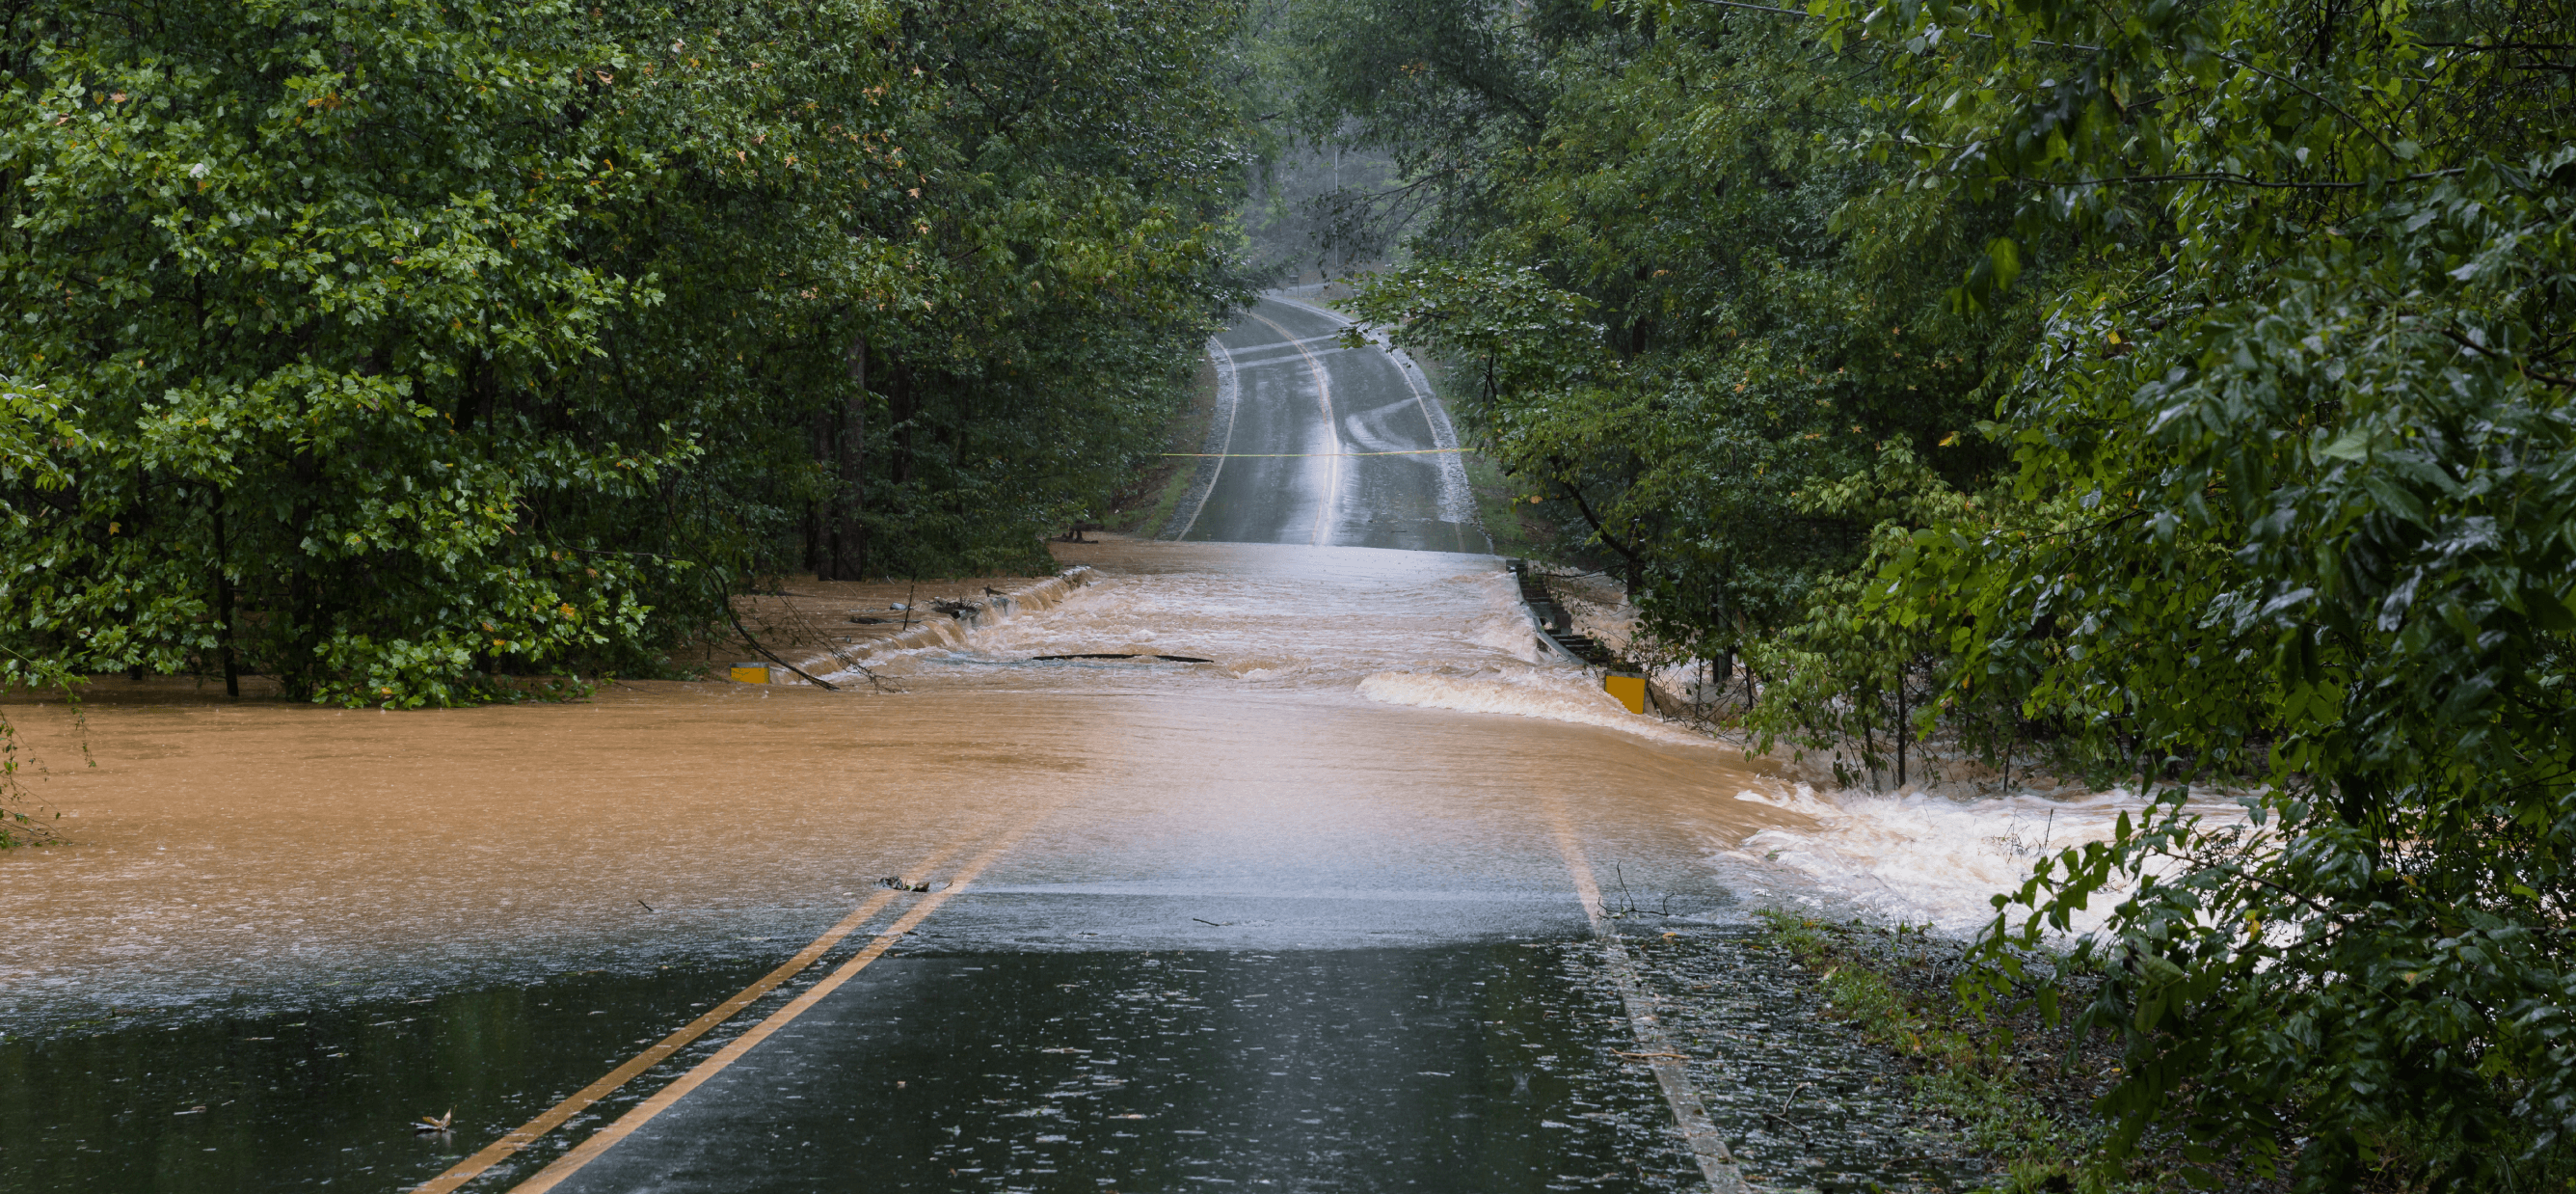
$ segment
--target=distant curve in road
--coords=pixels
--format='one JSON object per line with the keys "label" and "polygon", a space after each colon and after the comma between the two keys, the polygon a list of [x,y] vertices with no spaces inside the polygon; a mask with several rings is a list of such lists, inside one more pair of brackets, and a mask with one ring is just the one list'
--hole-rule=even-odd
{"label": "distant curve in road", "polygon": [[1171,538],[1204,541],[1370,547],[1488,554],[1493,546],[1476,518],[1454,431],[1420,368],[1380,337],[1361,348],[1345,348],[1340,339],[1351,319],[1274,293],[1211,342],[1210,355],[1220,374],[1220,404],[1193,500],[1165,533]]}

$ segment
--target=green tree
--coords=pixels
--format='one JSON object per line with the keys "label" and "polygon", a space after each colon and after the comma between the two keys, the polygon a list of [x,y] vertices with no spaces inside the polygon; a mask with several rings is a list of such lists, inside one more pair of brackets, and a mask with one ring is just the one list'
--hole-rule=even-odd
{"label": "green tree", "polygon": [[[2454,1190],[2524,1188],[2565,1167],[2576,1117],[2575,950],[2576,771],[2571,771],[2571,631],[2576,631],[2576,327],[2576,162],[2566,51],[2576,32],[2563,9],[2509,5],[2066,4],[2043,0],[1995,7],[1903,2],[1869,12],[1827,4],[1838,37],[1885,46],[1904,93],[1888,148],[1911,157],[1912,185],[2013,204],[2022,229],[2082,236],[2089,258],[2046,292],[2047,325],[1990,430],[2016,457],[2010,493],[1914,534],[1881,575],[1884,616],[1946,639],[1955,696],[1995,689],[2065,729],[2099,771],[2158,787],[2165,803],[2110,843],[2061,856],[2011,898],[2037,912],[2018,932],[2000,914],[1988,947],[1997,965],[2121,878],[2137,884],[2095,944],[2109,976],[2084,1017],[2126,1043],[2125,1067],[2108,1098],[2124,1149],[2150,1128],[2181,1132],[2198,1160],[2288,1161],[2302,1189],[2346,1189],[2375,1168]],[[2218,829],[2182,813],[2185,781],[2243,785],[2257,829]],[[1965,278],[1962,303],[1995,301],[2009,269]]]}
{"label": "green tree", "polygon": [[[1818,487],[1865,473],[1892,447],[1956,485],[1974,485],[2001,457],[1955,436],[1977,419],[1992,370],[2019,357],[2031,329],[2028,307],[1963,309],[1950,294],[2009,211],[1931,191],[1887,191],[1891,170],[1842,146],[1875,126],[1874,104],[1892,97],[1862,52],[1827,45],[1819,28],[1771,15],[1690,9],[1587,18],[1544,8],[1505,28],[1551,86],[1543,116],[1506,142],[1486,120],[1475,183],[1415,246],[1417,263],[1365,285],[1359,307],[1468,377],[1461,423],[1532,495],[1560,503],[1585,536],[1619,558],[1651,632],[1675,653],[1735,659],[1804,617],[1812,587],[1859,562],[1872,522],[1855,509],[1808,499]],[[1862,736],[1869,767],[1886,726]],[[1385,100],[1363,93],[1351,105],[1363,115]]]}
{"label": "green tree", "polygon": [[1106,497],[1176,401],[1188,355],[1239,289],[1218,224],[1237,173],[1234,112],[1215,80],[1235,11],[1225,4],[1175,6],[1106,20],[1074,3],[599,6],[106,0],[11,10],[0,47],[0,284],[8,295],[0,384],[0,680],[55,684],[101,670],[267,672],[298,697],[411,705],[484,698],[493,672],[644,667],[755,574],[807,564],[830,576],[1041,566],[1043,531]]}

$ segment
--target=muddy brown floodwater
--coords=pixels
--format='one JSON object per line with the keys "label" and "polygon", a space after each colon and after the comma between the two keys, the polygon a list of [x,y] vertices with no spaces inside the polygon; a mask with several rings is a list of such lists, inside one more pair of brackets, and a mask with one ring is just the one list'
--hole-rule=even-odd
{"label": "muddy brown floodwater", "polygon": [[[15,700],[7,710],[45,766],[29,783],[71,844],[1,856],[0,1013],[15,1036],[123,1010],[224,1015],[326,995],[360,998],[534,980],[565,973],[771,959],[792,950],[889,876],[1006,824],[1028,832],[978,889],[1035,896],[1134,895],[1211,908],[1224,899],[1306,895],[1396,904],[1473,892],[1565,905],[1566,879],[1542,802],[1567,800],[1604,875],[1725,898],[1701,860],[1761,829],[1805,827],[1805,816],[1734,796],[1767,780],[1731,753],[1619,709],[1572,668],[1540,662],[1493,557],[1354,549],[1116,542],[1062,549],[1063,563],[1093,567],[1095,581],[1054,606],[980,627],[964,642],[872,657],[887,690],[696,683],[618,683],[583,703],[393,713],[208,696],[183,681],[94,687],[80,735],[62,704]],[[1321,923],[1208,928],[1169,918],[1081,926],[1081,944],[1243,944],[1337,946]],[[988,917],[993,942],[1021,949],[1073,943],[1070,922],[1033,914]],[[1207,664],[1032,657],[1121,653],[1201,656]],[[1460,924],[1389,923],[1390,938],[1475,928]]]}

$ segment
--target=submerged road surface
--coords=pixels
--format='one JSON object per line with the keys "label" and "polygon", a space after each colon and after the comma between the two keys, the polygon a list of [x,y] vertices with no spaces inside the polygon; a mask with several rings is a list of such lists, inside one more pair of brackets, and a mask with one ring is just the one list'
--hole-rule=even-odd
{"label": "submerged road surface", "polygon": [[707,1191],[1662,1190],[1738,1188],[1728,1143],[1802,1185],[1825,1173],[1813,1146],[1767,1118],[1780,1099],[1688,1082],[1607,925],[1693,932],[1740,918],[1751,892],[1708,861],[1764,828],[1805,822],[1741,792],[1778,788],[1700,740],[1625,713],[1578,670],[1542,658],[1464,499],[1439,411],[1395,356],[1336,347],[1331,316],[1273,301],[1221,340],[1237,390],[1226,455],[1187,538],[1059,548],[1100,579],[1059,605],[976,630],[969,642],[882,657],[845,692],[714,684],[610,687],[588,704],[392,715],[189,697],[86,713],[96,771],[58,767],[46,798],[82,826],[81,848],[9,860],[0,887],[19,930],[0,954],[0,1191]]}
{"label": "submerged road surface", "polygon": [[1451,424],[1419,369],[1399,351],[1379,340],[1357,349],[1342,347],[1340,336],[1352,321],[1318,307],[1276,295],[1265,299],[1209,346],[1219,377],[1219,405],[1195,507],[1181,517],[1172,537],[1200,541],[1279,543],[1484,553],[1492,547],[1477,521]]}

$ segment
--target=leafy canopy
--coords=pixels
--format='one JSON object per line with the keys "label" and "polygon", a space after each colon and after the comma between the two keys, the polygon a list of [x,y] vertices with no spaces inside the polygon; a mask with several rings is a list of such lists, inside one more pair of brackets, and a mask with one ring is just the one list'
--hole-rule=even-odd
{"label": "leafy canopy", "polygon": [[97,671],[269,673],[298,697],[409,706],[487,698],[494,673],[647,668],[754,574],[804,566],[844,575],[1041,566],[1043,531],[1108,498],[1174,405],[1194,346],[1240,291],[1218,223],[1235,180],[1236,112],[1216,80],[1235,11],[1216,3],[1104,16],[1071,3],[620,4],[113,0],[15,9],[0,37],[9,82],[0,93],[0,363],[0,681],[57,684]]}

